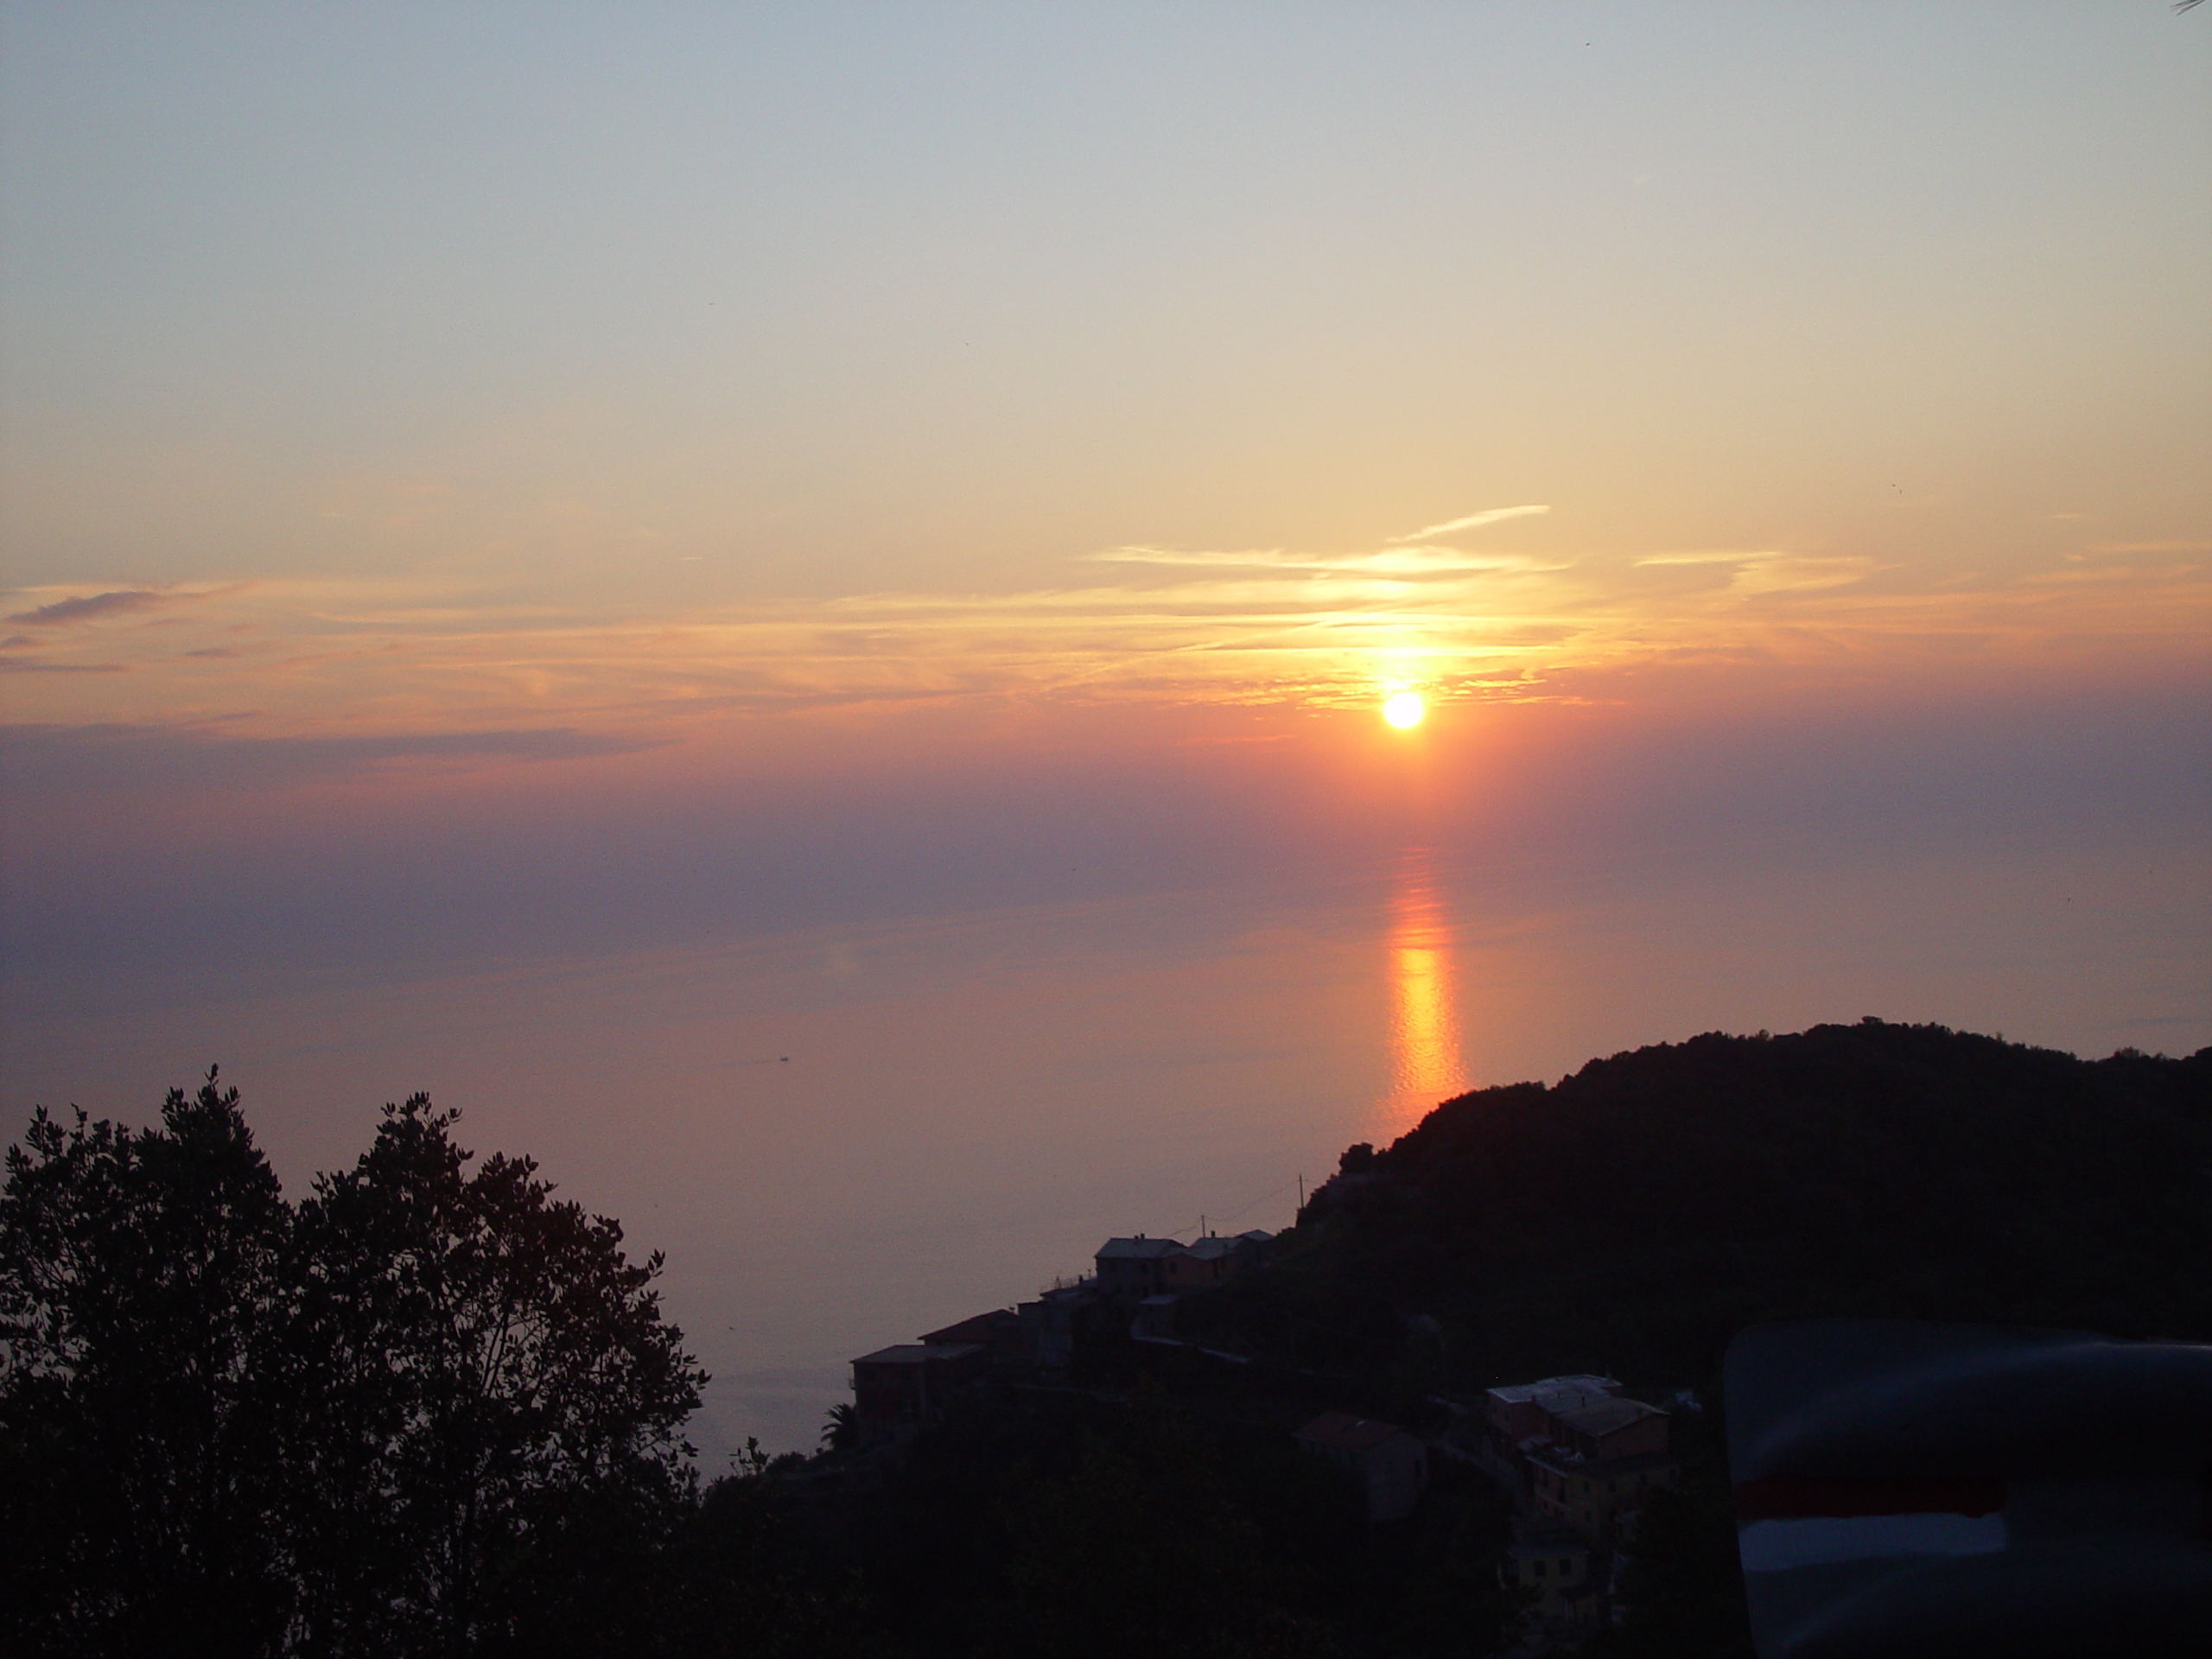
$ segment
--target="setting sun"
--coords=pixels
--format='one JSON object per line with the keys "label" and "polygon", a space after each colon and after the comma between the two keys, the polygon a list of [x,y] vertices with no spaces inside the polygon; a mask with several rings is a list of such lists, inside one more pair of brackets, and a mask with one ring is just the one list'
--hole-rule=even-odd
{"label": "setting sun", "polygon": [[1425,713],[1425,703],[1417,694],[1408,691],[1394,694],[1386,700],[1382,707],[1383,718],[1391,725],[1401,729],[1412,728],[1421,721]]}

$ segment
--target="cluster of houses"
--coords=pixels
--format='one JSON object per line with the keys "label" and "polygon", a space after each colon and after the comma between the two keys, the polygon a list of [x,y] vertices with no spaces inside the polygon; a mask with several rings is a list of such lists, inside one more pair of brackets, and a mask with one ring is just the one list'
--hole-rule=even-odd
{"label": "cluster of houses", "polygon": [[1036,1300],[980,1315],[853,1360],[855,1416],[865,1440],[900,1438],[939,1418],[951,1400],[991,1376],[1014,1374],[1061,1378],[1071,1369],[1078,1332],[1098,1323],[1125,1325],[1138,1341],[1171,1340],[1175,1303],[1183,1294],[1223,1284],[1268,1261],[1275,1243],[1274,1234],[1254,1230],[1229,1238],[1208,1234],[1190,1243],[1142,1235],[1109,1239],[1095,1253],[1095,1274],[1045,1290]]}
{"label": "cluster of houses", "polygon": [[1645,1499],[1651,1491],[1673,1484],[1680,1471],[1670,1448],[1671,1416],[1667,1410],[1623,1396],[1621,1382],[1608,1377],[1577,1374],[1490,1389],[1484,1398],[1484,1420],[1477,1439],[1478,1456],[1513,1496],[1521,1512],[1501,1574],[1506,1582],[1533,1592],[1529,1617],[1540,1624],[1568,1630],[1599,1618],[1602,1598],[1617,1590],[1618,1572]]}
{"label": "cluster of houses", "polygon": [[[1530,1651],[1598,1622],[1613,1592],[1645,1498],[1677,1478],[1668,1410],[1625,1397],[1617,1379],[1578,1374],[1492,1388],[1451,1433],[1433,1443],[1401,1427],[1340,1411],[1325,1412],[1295,1431],[1300,1451],[1342,1471],[1363,1495],[1369,1521],[1385,1523],[1411,1513],[1429,1482],[1435,1454],[1476,1462],[1512,1497],[1517,1512],[1512,1543],[1498,1570],[1503,1584],[1529,1592],[1526,1633]],[[897,1441],[939,1418],[957,1397],[995,1377],[1059,1379],[1069,1372],[1079,1332],[1124,1325],[1136,1342],[1172,1342],[1176,1300],[1230,1281],[1268,1261],[1276,1241],[1256,1230],[1225,1239],[1209,1234],[1191,1243],[1141,1236],[1109,1239],[1095,1255],[1096,1274],[1044,1291],[1036,1300],[995,1310],[852,1361],[855,1418],[865,1442]]]}

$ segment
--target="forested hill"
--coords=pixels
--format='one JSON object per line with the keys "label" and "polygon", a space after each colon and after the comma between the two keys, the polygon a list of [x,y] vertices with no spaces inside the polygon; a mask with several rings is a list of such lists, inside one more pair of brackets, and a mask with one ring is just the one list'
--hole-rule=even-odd
{"label": "forested hill", "polygon": [[[2212,1338],[2212,1050],[2180,1060],[2124,1053],[2095,1062],[1945,1028],[1866,1021],[1783,1036],[1705,1036],[1595,1060],[1560,1083],[1491,1088],[1446,1102],[1388,1149],[1354,1148],[1307,1216],[1307,1239],[1263,1294],[1223,1298],[1209,1313],[1216,1332],[1307,1363],[1366,1370],[1399,1349],[1408,1385],[1488,1382],[1578,1368],[1655,1381],[1711,1382],[1729,1336],[1747,1324],[1788,1316],[1856,1313],[2090,1328],[2119,1335]],[[1402,1334],[1417,1313],[1442,1326],[1427,1358]]]}

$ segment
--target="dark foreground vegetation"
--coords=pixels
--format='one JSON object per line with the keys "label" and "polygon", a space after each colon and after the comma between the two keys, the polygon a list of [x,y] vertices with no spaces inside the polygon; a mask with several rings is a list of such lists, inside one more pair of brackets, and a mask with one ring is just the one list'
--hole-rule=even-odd
{"label": "dark foreground vegetation", "polygon": [[[1523,1083],[1447,1101],[1389,1149],[1355,1147],[1301,1229],[1314,1243],[1251,1290],[1224,1290],[1194,1310],[1210,1330],[1255,1351],[1363,1374],[1399,1368],[1401,1395],[1570,1368],[1711,1391],[1729,1337],[1749,1324],[1790,1317],[1857,1316],[1979,1321],[2093,1330],[2125,1337],[2212,1339],[2212,1049],[2179,1061],[2127,1052],[2094,1062],[1968,1033],[1871,1020],[1778,1037],[1709,1035],[1592,1061],[1554,1086]],[[1404,1319],[1421,1313],[1440,1324],[1437,1341],[1408,1343]]]}
{"label": "dark foreground vegetation", "polygon": [[1493,1573],[1509,1516],[1482,1478],[1447,1460],[1413,1517],[1370,1529],[1345,1491],[1293,1452],[1287,1430],[1313,1408],[1341,1405],[1437,1433],[1486,1385],[1568,1371],[1608,1372],[1648,1399],[1696,1395],[1676,1415],[1683,1484],[1650,1501],[1624,1590],[1627,1618],[1585,1652],[1710,1656],[1745,1651],[1720,1451],[1719,1360],[1734,1331],[1770,1318],[1836,1313],[1990,1320],[2212,1341],[2212,1056],[2089,1061],[1947,1031],[1869,1022],[1771,1039],[1710,1036],[1593,1063],[1555,1087],[1517,1084],[1448,1102],[1391,1148],[1353,1147],[1268,1270],[1179,1307],[1179,1350],[1132,1344],[1109,1322],[1086,1333],[1065,1382],[985,1389],[908,1444],[762,1459],[702,1481],[679,1438],[702,1378],[613,1224],[555,1200],[526,1161],[472,1159],[427,1100],[388,1109],[369,1154],[289,1203],[253,1146],[234,1092],[172,1093],[157,1129],[38,1118],[10,1160],[0,1216],[0,1651],[7,1654],[1057,1656],[1475,1656],[1496,1650],[1516,1607]]}
{"label": "dark foreground vegetation", "polygon": [[212,1074],[195,1096],[171,1092],[159,1128],[138,1131],[39,1115],[10,1158],[0,1230],[0,1640],[8,1653],[409,1653],[487,1649],[523,1633],[602,1536],[694,1508],[678,1427],[696,1405],[699,1376],[648,1287],[660,1264],[626,1262],[619,1225],[554,1200],[528,1161],[493,1156],[472,1171],[447,1115],[421,1097],[387,1109],[371,1151],[294,1205],[283,1198],[238,1109]]}

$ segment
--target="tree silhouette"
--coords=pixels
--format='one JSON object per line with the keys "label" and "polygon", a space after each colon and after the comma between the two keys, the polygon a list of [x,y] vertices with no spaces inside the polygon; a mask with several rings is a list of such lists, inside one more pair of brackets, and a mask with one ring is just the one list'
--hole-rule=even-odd
{"label": "tree silhouette", "polygon": [[172,1091],[160,1128],[138,1132],[37,1112],[22,1146],[10,1149],[0,1225],[0,1640],[9,1652],[466,1653],[493,1645],[567,1548],[579,1517],[675,1513],[691,1495],[679,1429],[704,1379],[657,1306],[658,1255],[630,1264],[619,1224],[556,1200],[529,1160],[493,1156],[478,1166],[424,1096],[386,1109],[373,1146],[351,1171],[321,1178],[297,1210],[286,1204],[238,1109],[212,1072],[194,1099]]}
{"label": "tree silhouette", "polygon": [[181,1646],[251,1654],[276,1641],[285,1613],[274,1537],[260,1524],[283,1478],[268,1431],[271,1351],[281,1344],[284,1297],[279,1268],[289,1217],[276,1180],[242,1120],[236,1090],[221,1090],[213,1069],[194,1096],[170,1091],[159,1128],[136,1132],[78,1115],[72,1128],[38,1111],[22,1145],[10,1148],[0,1211],[0,1529],[7,1578],[0,1630],[27,1646],[149,1651]]}
{"label": "tree silhouette", "polygon": [[435,1629],[446,1646],[463,1648],[581,1496],[612,1486],[664,1486],[684,1479],[678,1430],[703,1381],[649,1287],[662,1262],[627,1263],[619,1223],[553,1200],[530,1160],[493,1155],[474,1171],[450,1133],[457,1116],[419,1096],[386,1110],[374,1145],[353,1170],[320,1179],[299,1211],[296,1261],[301,1312],[291,1352],[303,1376],[287,1427],[303,1493],[305,1619],[318,1652],[390,1651],[402,1629]]}

